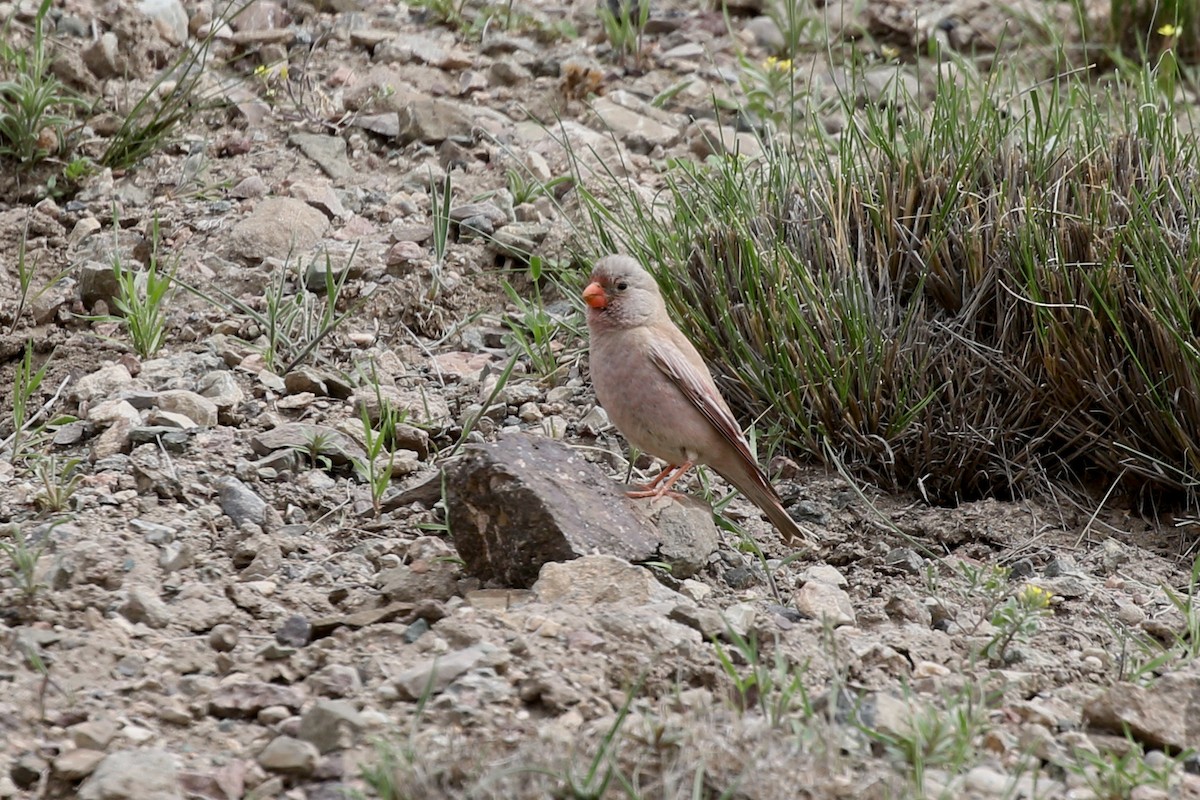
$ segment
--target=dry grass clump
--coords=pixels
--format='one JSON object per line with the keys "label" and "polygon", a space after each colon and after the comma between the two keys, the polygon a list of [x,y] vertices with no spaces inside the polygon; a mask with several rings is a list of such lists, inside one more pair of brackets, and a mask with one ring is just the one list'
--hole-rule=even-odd
{"label": "dry grass clump", "polygon": [[750,417],[767,422],[787,446],[823,460],[844,462],[860,475],[891,489],[916,489],[938,503],[1024,491],[1048,474],[1151,493],[1189,491],[1195,486],[1200,429],[1200,360],[1196,336],[1200,319],[1200,192],[1196,140],[1175,127],[1175,106],[1160,94],[1158,75],[1149,67],[1131,83],[1114,79],[1100,92],[1070,79],[1009,96],[992,83],[940,82],[931,109],[915,109],[912,102],[844,109],[853,122],[836,142],[815,131],[754,161],[732,156],[672,172],[669,185],[675,213],[665,226],[636,204],[591,208],[599,247],[627,249],[660,268],[668,303],[724,377],[724,387]]}

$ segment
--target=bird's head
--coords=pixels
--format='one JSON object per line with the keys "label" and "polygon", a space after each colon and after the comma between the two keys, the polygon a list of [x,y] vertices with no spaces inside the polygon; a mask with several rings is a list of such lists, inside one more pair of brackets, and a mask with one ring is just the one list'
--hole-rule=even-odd
{"label": "bird's head", "polygon": [[609,255],[597,261],[592,271],[589,283],[582,293],[583,300],[588,306],[588,321],[590,326],[628,328],[646,324],[652,321],[661,313],[665,313],[665,307],[655,279],[635,259],[620,255]]}

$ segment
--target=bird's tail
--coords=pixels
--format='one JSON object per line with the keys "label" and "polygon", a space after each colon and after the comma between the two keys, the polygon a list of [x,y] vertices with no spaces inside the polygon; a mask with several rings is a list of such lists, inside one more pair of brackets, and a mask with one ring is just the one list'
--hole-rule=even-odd
{"label": "bird's tail", "polygon": [[777,492],[761,471],[757,471],[753,476],[728,474],[718,471],[722,476],[748,499],[764,512],[773,525],[778,529],[785,541],[790,543],[799,540],[813,542],[816,537],[810,532],[801,527],[786,511]]}

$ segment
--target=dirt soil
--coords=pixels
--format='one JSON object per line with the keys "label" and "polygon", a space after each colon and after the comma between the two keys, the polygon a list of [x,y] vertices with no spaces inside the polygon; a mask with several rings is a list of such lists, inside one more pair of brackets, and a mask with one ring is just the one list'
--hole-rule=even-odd
{"label": "dirt soil", "polygon": [[[578,302],[531,278],[525,251],[578,276],[590,257],[570,176],[591,165],[617,171],[653,195],[669,159],[703,159],[714,99],[735,97],[739,54],[765,59],[779,32],[751,1],[725,15],[674,1],[653,5],[639,58],[614,54],[591,3],[533,0],[470,13],[462,29],[442,23],[461,6],[351,0],[254,3],[227,28],[205,0],[143,0],[136,4],[65,0],[50,13],[65,80],[99,104],[82,132],[83,152],[97,155],[118,116],[195,40],[218,27],[199,93],[216,101],[136,169],[94,172],[69,196],[45,197],[45,174],[8,174],[0,203],[0,380],[2,384],[0,519],[14,527],[0,542],[38,556],[28,572],[0,553],[0,798],[343,798],[350,792],[397,797],[857,797],[1200,797],[1200,674],[1187,657],[1197,625],[1187,602],[1195,525],[1152,520],[1076,495],[941,508],[852,486],[840,476],[778,459],[781,492],[821,544],[794,550],[741,499],[725,510],[763,550],[727,531],[689,579],[600,554],[546,567],[532,589],[491,584],[467,573],[447,525],[438,476],[457,446],[520,433],[560,440],[623,480],[624,443],[594,408]],[[831,10],[837,41],[914,60],[935,36],[960,49],[1026,46],[1025,11],[1069,23],[1073,3],[1030,3],[1002,16],[990,3],[892,1]],[[144,270],[156,248],[158,265],[180,279],[165,303],[167,341],[155,356],[137,357],[113,311],[112,260]],[[359,411],[377,392],[405,412],[384,509],[352,466],[364,447]],[[28,407],[77,420],[31,433],[13,457],[11,407],[27,342],[44,376]],[[506,291],[549,309],[549,371],[517,346],[509,329],[527,313]],[[325,269],[344,279],[337,307],[350,314],[305,353],[320,328]],[[453,223],[443,264],[435,259],[437,192],[450,185]],[[265,317],[275,296],[294,324],[274,339]],[[20,37],[36,8],[0,2]],[[34,272],[19,318],[18,255]],[[514,353],[517,365],[498,397],[491,391]]]}

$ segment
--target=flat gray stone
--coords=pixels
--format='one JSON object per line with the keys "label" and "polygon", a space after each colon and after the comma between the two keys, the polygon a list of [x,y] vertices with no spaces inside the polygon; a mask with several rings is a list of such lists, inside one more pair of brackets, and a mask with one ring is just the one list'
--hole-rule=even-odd
{"label": "flat gray stone", "polygon": [[248,217],[237,223],[229,234],[229,245],[233,254],[247,261],[258,263],[268,258],[287,259],[300,257],[312,249],[329,230],[329,221],[323,213],[299,199],[275,197],[263,200]]}
{"label": "flat gray stone", "polygon": [[359,173],[351,166],[347,156],[345,139],[335,136],[297,132],[289,136],[289,143],[296,146],[319,166],[326,175],[335,180],[342,182],[350,182],[359,177]]}
{"label": "flat gray stone", "polygon": [[179,784],[178,768],[174,757],[162,750],[124,750],[113,753],[104,758],[78,792],[78,800],[182,800],[183,794]]}

